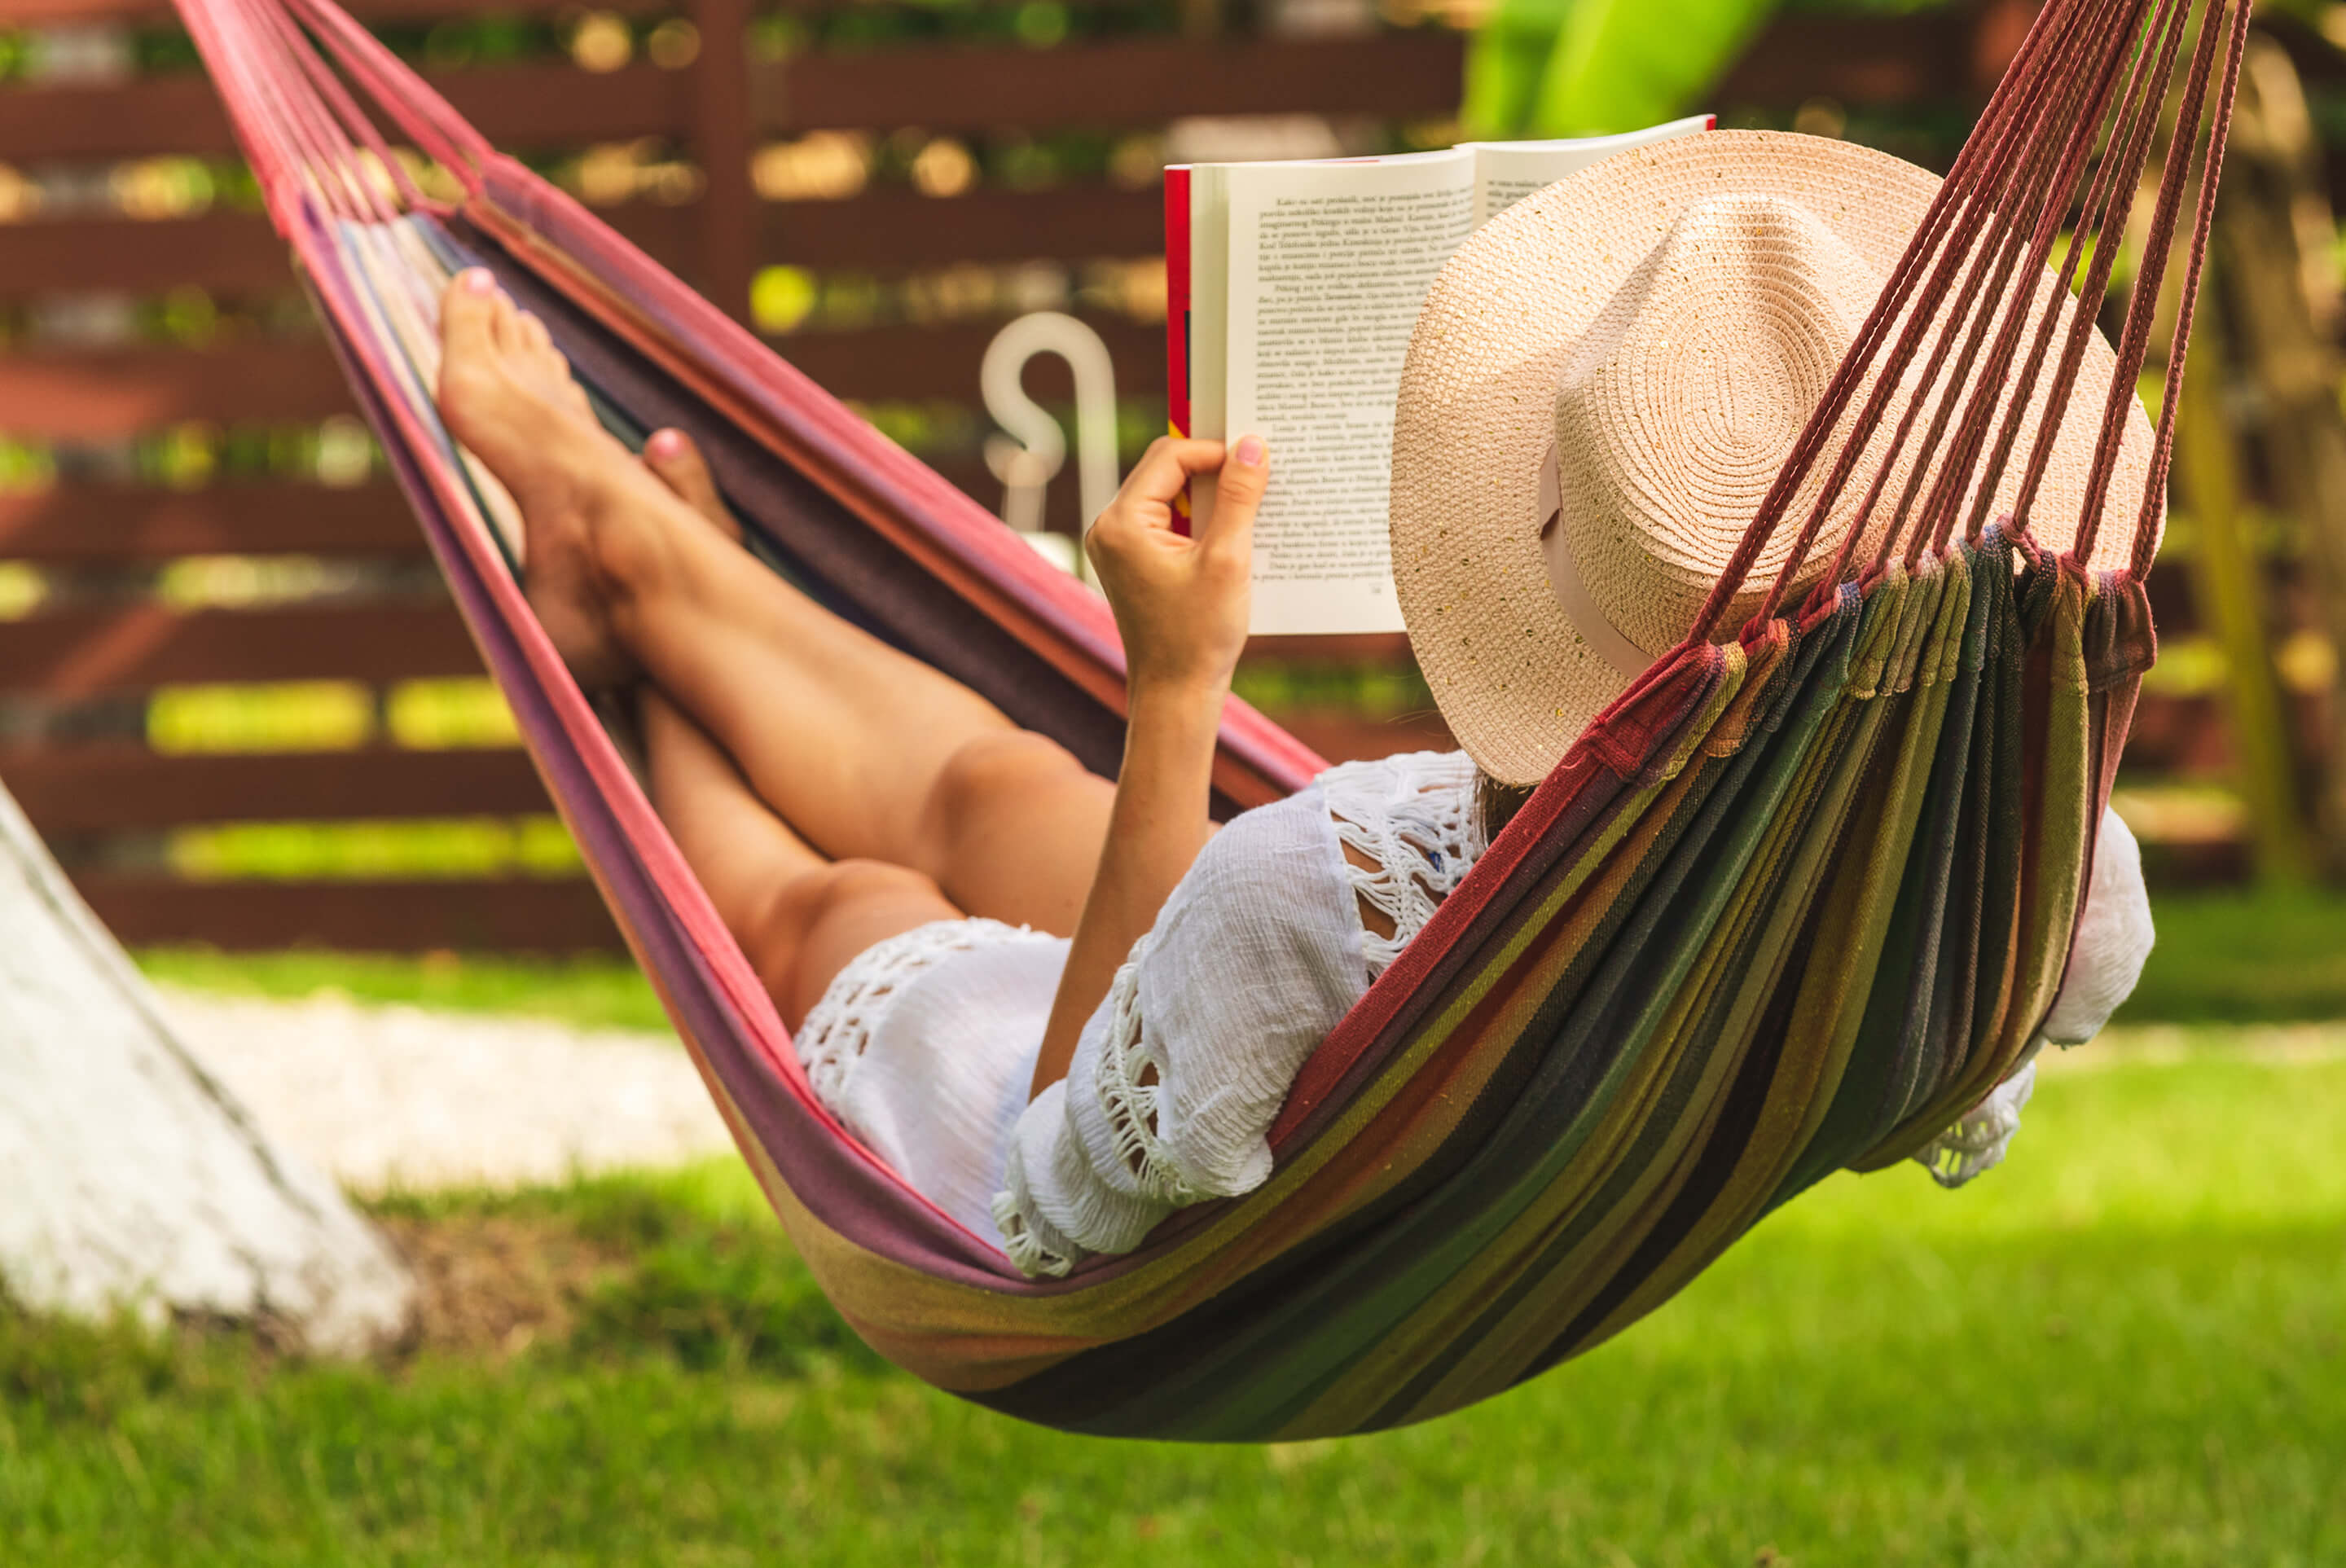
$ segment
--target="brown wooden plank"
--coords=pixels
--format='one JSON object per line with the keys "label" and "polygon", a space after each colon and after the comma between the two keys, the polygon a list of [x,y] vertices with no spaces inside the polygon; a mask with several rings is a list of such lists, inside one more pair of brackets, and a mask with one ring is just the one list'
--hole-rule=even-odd
{"label": "brown wooden plank", "polygon": [[[104,439],[178,422],[302,421],[351,411],[353,402],[330,352],[322,344],[239,343],[203,351],[164,347],[74,352],[46,349],[0,357],[0,433],[53,439]],[[999,323],[975,323],[931,328],[898,325],[851,332],[808,332],[772,340],[779,351],[839,396],[864,399],[975,399],[979,362]],[[1162,328],[1113,317],[1093,321],[1108,344],[1121,386],[1138,394],[1154,393],[1164,382]],[[1045,357],[1030,370],[1027,385],[1039,399],[1068,399],[1073,390],[1063,362]]]}
{"label": "brown wooden plank", "polygon": [[402,494],[389,484],[335,489],[317,484],[233,482],[190,493],[127,485],[70,484],[41,492],[0,494],[0,557],[57,564],[152,560],[206,554],[421,555],[424,544]]}
{"label": "brown wooden plank", "polygon": [[1249,637],[1241,657],[1250,663],[1392,668],[1413,667],[1413,657],[1406,633],[1380,633],[1321,636],[1260,636]]}
{"label": "brown wooden plank", "polygon": [[[859,331],[799,333],[770,340],[776,351],[836,395],[857,399],[944,399],[976,402],[979,362],[1001,323],[975,323],[937,327],[890,326]],[[1165,383],[1163,328],[1121,319],[1089,318],[1108,345],[1119,389],[1133,395],[1156,395]],[[1036,359],[1025,380],[1031,395],[1046,402],[1072,399],[1072,383],[1065,364],[1054,355]]]}
{"label": "brown wooden plank", "polygon": [[1035,191],[987,190],[953,199],[931,199],[908,189],[877,190],[846,201],[771,203],[764,209],[762,240],[766,260],[820,269],[850,269],[885,274],[966,262],[978,263],[1159,256],[1163,246],[1162,196],[1155,189],[1134,191],[1086,182]]}
{"label": "brown wooden plank", "polygon": [[161,222],[83,218],[0,225],[0,297],[15,298],[63,290],[153,294],[187,285],[221,292],[285,289],[295,282],[287,250],[265,218],[219,211],[190,219]]}
{"label": "brown wooden plank", "polygon": [[321,342],[246,341],[199,351],[167,347],[70,351],[47,348],[0,355],[0,432],[21,436],[89,440],[113,438],[177,422],[307,421],[354,411],[354,402],[331,352]]}
{"label": "brown wooden plank", "polygon": [[0,623],[0,690],[67,700],[172,683],[335,678],[370,682],[478,674],[481,664],[455,609],[441,604],[296,606],[243,611],[209,610],[180,614],[151,602],[120,606],[72,609]]}
{"label": "brown wooden plank", "polygon": [[[504,16],[561,14],[576,10],[576,0],[340,0],[342,9],[369,23],[428,21],[474,16]],[[5,12],[10,25],[34,26],[113,22],[152,24],[176,21],[177,13],[170,0],[8,0]],[[596,0],[595,9],[633,15],[652,15],[685,9],[684,0]]]}
{"label": "brown wooden plank", "polygon": [[[984,191],[951,199],[928,199],[907,189],[883,189],[845,201],[764,204],[756,210],[760,260],[892,275],[955,264],[1155,256],[1162,247],[1161,199],[1155,190],[1131,191],[1088,182],[1039,191]],[[56,291],[102,291],[150,295],[183,286],[231,294],[291,289],[295,281],[285,247],[265,217],[217,210],[188,219],[156,221],[86,218],[0,225],[0,299],[21,299]],[[666,207],[638,203],[600,211],[601,219],[666,265],[680,269],[691,263],[690,226],[698,220],[699,206]]]}
{"label": "brown wooden plank", "polygon": [[68,872],[98,917],[119,940],[133,946],[198,942],[237,952],[310,947],[357,952],[474,951],[561,952],[617,950],[623,944],[593,883],[586,879],[438,882],[186,882],[144,874],[82,870]]}
{"label": "brown wooden plank", "polygon": [[271,755],[165,755],[133,741],[0,747],[0,783],[4,783],[44,836],[65,837],[220,821],[331,820],[528,814],[551,809],[526,754],[515,749],[403,750],[392,748]]}
{"label": "brown wooden plank", "polygon": [[[141,221],[112,218],[82,218],[0,225],[0,298],[25,298],[48,292],[89,291],[154,294],[186,286],[227,294],[290,290],[297,283],[287,249],[265,216],[214,210],[185,219]],[[668,267],[679,268],[686,263],[686,231],[691,208],[638,203],[601,211],[601,220]]]}
{"label": "brown wooden plank", "polygon": [[1952,7],[1907,16],[1787,15],[1775,19],[1706,99],[1721,109],[1749,107],[1790,107],[1820,97],[1855,107],[1974,98],[1973,33],[1975,24],[1968,7]]}
{"label": "brown wooden plank", "polygon": [[1295,738],[1331,762],[1381,758],[1407,751],[1455,749],[1457,743],[1446,723],[1432,710],[1381,720],[1341,712],[1305,710],[1272,715]]}
{"label": "brown wooden plank", "polygon": [[[429,78],[472,125],[501,148],[533,149],[679,134],[686,126],[692,75],[640,63],[604,74],[590,74],[560,60],[429,73]],[[226,114],[208,77],[194,73],[106,86],[0,88],[0,145],[14,161],[125,158],[162,155],[227,156],[238,151]]]}
{"label": "brown wooden plank", "polygon": [[1149,125],[1185,116],[1304,113],[1401,118],[1455,112],[1461,91],[1464,39],[1448,31],[1418,30],[1361,37],[1207,41],[1160,39],[1070,45],[1046,50],[1012,47],[921,46],[850,55],[805,55],[759,68],[759,99],[764,125],[776,131],[919,126],[940,130]]}

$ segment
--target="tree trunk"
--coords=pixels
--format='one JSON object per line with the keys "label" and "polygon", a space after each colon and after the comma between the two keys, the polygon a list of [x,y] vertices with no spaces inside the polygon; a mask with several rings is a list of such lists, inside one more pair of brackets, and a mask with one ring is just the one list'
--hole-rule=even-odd
{"label": "tree trunk", "polygon": [[278,1151],[178,1041],[148,985],[66,881],[12,799],[0,788],[0,1289],[14,1308],[89,1319],[128,1308],[152,1322],[177,1316],[249,1321],[318,1354],[359,1352],[403,1330],[410,1311],[413,1284],[398,1255],[330,1182]]}
{"label": "tree trunk", "polygon": [[[2337,232],[2324,178],[2322,148],[2294,67],[2280,44],[2252,33],[2239,87],[2215,233],[2224,294],[2236,331],[2239,367],[2257,393],[2254,427],[2275,501],[2299,528],[2320,621],[2335,659],[2346,656],[2346,416],[2340,404],[2341,365],[2335,345],[2341,308],[2335,250]],[[2340,701],[2333,678],[2326,712],[2326,734],[2315,739],[2314,820],[2329,871],[2346,875],[2346,702]]]}

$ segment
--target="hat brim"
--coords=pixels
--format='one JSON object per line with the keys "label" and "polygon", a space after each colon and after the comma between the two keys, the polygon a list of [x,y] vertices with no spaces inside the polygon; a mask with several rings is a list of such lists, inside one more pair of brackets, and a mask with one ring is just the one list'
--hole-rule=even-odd
{"label": "hat brim", "polygon": [[[1556,388],[1573,350],[1635,269],[1691,205],[1728,193],[1778,196],[1803,206],[1886,280],[1922,221],[1941,181],[1928,171],[1878,151],[1836,140],[1782,133],[1712,131],[1634,150],[1589,168],[1519,202],[1471,236],[1441,270],[1420,311],[1401,381],[1394,425],[1390,518],[1396,594],[1421,667],[1452,733],[1483,770],[1506,784],[1535,783],[1628,683],[1574,624],[1550,590],[1535,514],[1542,462],[1553,439]],[[2055,443],[2043,496],[2081,494],[2116,358],[2096,331]],[[2096,540],[2093,566],[2124,565],[2132,529],[2114,524],[2146,484],[2151,440],[2148,420],[2136,404],[2111,491],[2113,517]],[[2035,507],[2031,535],[2049,549],[2066,549],[2076,535],[2075,507]]]}

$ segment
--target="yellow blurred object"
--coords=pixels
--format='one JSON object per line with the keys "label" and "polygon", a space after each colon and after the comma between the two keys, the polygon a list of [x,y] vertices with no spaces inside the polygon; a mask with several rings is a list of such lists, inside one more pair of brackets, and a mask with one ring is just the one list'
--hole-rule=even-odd
{"label": "yellow blurred object", "polygon": [[869,138],[859,134],[819,130],[795,141],[772,144],[760,149],[751,160],[752,181],[761,199],[772,201],[840,199],[858,195],[868,180],[871,150]]}
{"label": "yellow blurred object", "polygon": [[164,157],[137,160],[118,165],[108,178],[109,195],[125,216],[140,220],[167,220],[198,216],[210,208],[216,189],[209,168],[197,158]]}
{"label": "yellow blurred object", "polygon": [[405,681],[392,687],[384,701],[384,727],[393,743],[403,748],[419,749],[485,748],[515,747],[521,742],[518,728],[508,706],[492,681],[480,677]]}
{"label": "yellow blurred object", "polygon": [[193,685],[159,687],[149,697],[146,718],[147,741],[154,750],[167,754],[342,750],[367,744],[376,730],[372,690],[356,682],[313,681],[230,685]]}
{"label": "yellow blurred object", "polygon": [[0,224],[23,221],[37,213],[42,204],[40,187],[12,166],[0,162]]}
{"label": "yellow blurred object", "polygon": [[977,169],[975,160],[962,143],[950,137],[937,137],[928,142],[912,161],[911,173],[914,186],[925,196],[943,198],[955,197],[966,192],[976,180]]}
{"label": "yellow blurred object", "polygon": [[699,32],[692,23],[682,18],[672,18],[656,26],[647,40],[647,53],[654,65],[664,69],[680,69],[689,66],[699,56],[701,46]]}
{"label": "yellow blurred object", "polygon": [[38,568],[21,562],[0,562],[0,621],[18,619],[33,611],[46,597],[48,587],[46,576]]}
{"label": "yellow blurred object", "polygon": [[775,266],[763,269],[753,279],[751,293],[752,320],[759,330],[770,333],[784,333],[796,330],[811,313],[820,293],[812,273],[799,268]]}
{"label": "yellow blurred object", "polygon": [[570,53],[574,61],[585,70],[599,74],[614,72],[625,67],[633,57],[634,46],[632,31],[625,19],[612,13],[590,13],[579,21],[571,37]]}

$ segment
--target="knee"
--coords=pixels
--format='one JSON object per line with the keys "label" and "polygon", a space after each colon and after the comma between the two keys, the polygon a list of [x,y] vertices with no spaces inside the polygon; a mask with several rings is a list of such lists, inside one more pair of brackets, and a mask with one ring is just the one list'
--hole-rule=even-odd
{"label": "knee", "polygon": [[845,860],[793,877],[775,887],[739,938],[754,971],[788,1015],[801,1011],[813,1001],[807,981],[810,962],[825,974],[848,950],[869,944],[868,928],[882,932],[927,919],[951,918],[954,912],[932,878],[915,871],[878,860]]}
{"label": "knee", "polygon": [[1087,771],[1060,743],[1031,731],[1013,730],[974,740],[959,747],[940,769],[932,803],[932,818],[949,839],[965,828],[981,822],[995,804],[1005,801],[1029,801],[1057,785],[1088,777]]}
{"label": "knee", "polygon": [[797,947],[816,926],[849,909],[903,901],[943,900],[935,881],[921,872],[888,862],[849,858],[796,876],[778,889],[767,912],[766,925],[777,940],[770,945]]}

